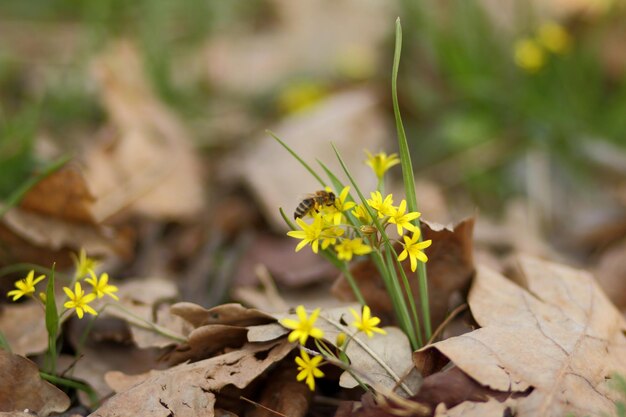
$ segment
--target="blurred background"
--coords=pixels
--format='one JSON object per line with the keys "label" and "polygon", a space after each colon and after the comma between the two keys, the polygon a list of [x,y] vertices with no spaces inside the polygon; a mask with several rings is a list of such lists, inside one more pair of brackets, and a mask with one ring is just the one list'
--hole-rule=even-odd
{"label": "blurred background", "polygon": [[[63,265],[69,253],[85,247],[90,254],[109,260],[112,275],[174,277],[185,299],[211,305],[232,297],[251,301],[255,293],[228,289],[253,284],[265,274],[257,268],[262,263],[279,285],[294,287],[334,277],[335,272],[303,252],[296,256],[277,209],[282,206],[289,215],[303,195],[320,188],[304,169],[265,132],[270,129],[314,165],[316,159],[335,167],[330,141],[335,142],[365,186],[376,183],[364,162],[364,150],[398,152],[389,90],[396,16],[403,22],[403,48],[399,79],[400,103],[418,182],[418,200],[425,219],[446,223],[477,215],[475,234],[477,259],[497,266],[501,256],[522,251],[587,267],[614,285],[626,281],[626,26],[624,3],[614,0],[489,1],[257,0],[234,2],[203,0],[91,0],[5,1],[0,1],[0,195],[7,205],[17,200],[33,178],[60,158],[71,157],[64,176],[30,190],[18,209],[1,218],[2,266],[23,262]],[[390,190],[401,193],[401,172],[392,169]],[[626,305],[626,291],[612,291]]]}

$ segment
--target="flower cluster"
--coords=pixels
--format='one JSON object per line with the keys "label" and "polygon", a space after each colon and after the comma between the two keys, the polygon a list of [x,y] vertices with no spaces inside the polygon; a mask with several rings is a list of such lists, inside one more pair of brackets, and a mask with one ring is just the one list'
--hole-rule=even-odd
{"label": "flower cluster", "polygon": [[[299,230],[288,231],[287,235],[300,240],[295,249],[296,252],[309,244],[314,253],[318,253],[321,246],[322,250],[331,249],[339,261],[350,262],[354,256],[366,255],[380,248],[382,243],[377,226],[385,228],[389,225],[394,225],[399,237],[404,239],[397,241],[404,249],[397,259],[401,261],[409,257],[412,271],[417,269],[417,261],[426,262],[427,258],[423,250],[431,245],[431,240],[420,242],[420,229],[413,222],[421,216],[419,212],[407,212],[407,202],[403,199],[397,207],[393,203],[393,194],[384,195],[378,190],[371,193],[365,204],[357,204],[349,199],[350,187],[345,186],[331,204],[322,204],[312,203],[307,216],[313,220],[307,221],[301,218],[295,219]],[[375,155],[368,153],[367,163],[380,181],[388,169],[400,162],[396,154],[388,155],[382,152]],[[412,237],[404,236],[405,231],[412,233]],[[331,193],[330,188],[325,191]]]}
{"label": "flower cluster", "polygon": [[[119,298],[114,293],[118,291],[117,287],[108,283],[109,278],[107,273],[103,273],[98,277],[93,269],[98,265],[96,261],[87,257],[85,251],[83,249],[78,256],[74,256],[75,268],[74,278],[69,287],[62,287],[67,299],[63,305],[66,310],[63,312],[74,310],[81,320],[86,312],[94,316],[98,314],[89,304],[98,298],[101,298],[107,295],[116,300]],[[36,285],[45,279],[45,275],[40,275],[35,278],[35,271],[31,270],[25,278],[15,283],[16,289],[10,291],[6,294],[15,301],[23,297],[33,297],[36,290]],[[87,295],[81,284],[82,279],[91,286],[92,292]],[[44,293],[40,293],[40,299],[44,304],[48,301]]]}
{"label": "flower cluster", "polygon": [[[289,342],[294,342],[298,341],[301,346],[304,346],[309,337],[315,339],[316,343],[323,343],[324,332],[319,328],[315,327],[315,323],[320,315],[320,308],[315,309],[309,316],[303,305],[299,305],[296,309],[297,320],[288,318],[283,319],[279,322],[285,327],[292,330],[288,337]],[[354,316],[355,320],[351,325],[357,330],[350,335],[349,340],[346,342],[346,333],[340,332],[337,338],[337,347],[345,351],[348,343],[357,333],[362,332],[366,334],[369,338],[373,337],[374,333],[386,334],[385,330],[377,327],[380,322],[380,318],[371,316],[371,311],[368,306],[364,306],[360,315],[355,309],[350,309],[351,314]],[[315,389],[315,378],[320,378],[325,375],[319,368],[322,364],[323,354],[315,355],[312,359],[305,349],[300,349],[300,356],[295,359],[299,372],[296,378],[299,381],[305,381],[312,391]],[[324,348],[322,352],[330,352],[329,348]]]}
{"label": "flower cluster", "polygon": [[544,67],[547,61],[548,54],[564,54],[569,51],[571,44],[571,37],[565,28],[557,23],[551,21],[541,24],[533,37],[527,37],[518,40],[515,45],[514,57],[517,65],[529,73],[536,73]]}

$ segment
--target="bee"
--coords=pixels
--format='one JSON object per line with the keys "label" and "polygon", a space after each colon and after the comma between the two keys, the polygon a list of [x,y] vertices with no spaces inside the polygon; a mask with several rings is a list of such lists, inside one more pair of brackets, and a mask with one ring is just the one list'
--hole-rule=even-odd
{"label": "bee", "polygon": [[300,202],[294,213],[294,219],[301,218],[310,213],[314,211],[318,211],[324,206],[334,206],[336,197],[333,192],[321,190],[309,195]]}

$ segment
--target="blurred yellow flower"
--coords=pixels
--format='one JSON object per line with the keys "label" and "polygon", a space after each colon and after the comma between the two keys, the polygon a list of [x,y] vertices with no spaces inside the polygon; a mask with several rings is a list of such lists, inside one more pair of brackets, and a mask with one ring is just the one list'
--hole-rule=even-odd
{"label": "blurred yellow flower", "polygon": [[530,73],[537,73],[545,64],[546,58],[545,53],[541,46],[536,41],[526,38],[517,41],[515,45],[514,57],[517,65],[521,68]]}
{"label": "blurred yellow flower", "polygon": [[279,109],[283,112],[289,114],[297,113],[312,107],[324,98],[328,93],[327,88],[320,83],[311,81],[301,81],[291,83],[284,89],[280,93],[277,100]]}
{"label": "blurred yellow flower", "polygon": [[72,258],[75,265],[75,279],[81,279],[87,276],[90,270],[94,270],[99,266],[99,262],[91,258],[87,257],[85,249],[81,248],[81,249],[78,255],[71,253]]}
{"label": "blurred yellow flower", "polygon": [[90,277],[84,280],[88,283],[92,285],[94,293],[96,294],[97,298],[102,298],[105,294],[116,300],[120,300],[114,293],[118,291],[117,287],[113,285],[109,285],[108,282],[109,277],[107,273],[102,273],[99,279],[93,270],[89,270]]}
{"label": "blurred yellow flower", "polygon": [[562,54],[567,52],[571,45],[571,37],[564,27],[554,22],[545,22],[537,29],[537,42],[547,49],[549,51],[556,54]]}
{"label": "blurred yellow flower", "polygon": [[400,159],[399,159],[397,154],[395,153],[388,155],[384,152],[380,152],[376,155],[372,155],[369,151],[365,150],[367,157],[365,163],[372,168],[373,171],[380,181],[388,169],[400,163]]}
{"label": "blurred yellow flower", "polygon": [[373,250],[369,245],[362,243],[362,238],[357,238],[353,239],[344,239],[342,242],[335,246],[335,251],[336,249],[338,259],[348,261],[352,259],[353,255],[364,255],[369,253]]}
{"label": "blurred yellow flower", "polygon": [[32,296],[35,291],[35,285],[44,279],[46,275],[40,275],[36,278],[34,278],[34,270],[32,270],[28,273],[27,277],[14,283],[17,289],[9,291],[7,294],[8,297],[13,297],[12,301],[16,301],[23,296]]}

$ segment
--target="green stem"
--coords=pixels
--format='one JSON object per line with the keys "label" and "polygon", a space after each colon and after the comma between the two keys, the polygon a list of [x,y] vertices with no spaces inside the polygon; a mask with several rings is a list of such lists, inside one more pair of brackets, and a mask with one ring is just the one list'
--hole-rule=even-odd
{"label": "green stem", "polygon": [[39,372],[40,376],[42,379],[52,383],[56,385],[64,386],[72,388],[85,392],[89,398],[92,403],[92,409],[98,404],[98,398],[97,394],[93,388],[86,384],[75,380],[60,377],[44,372]]}
{"label": "green stem", "polygon": [[[392,97],[395,121],[397,130],[399,149],[406,199],[409,212],[414,212],[418,211],[418,207],[415,186],[414,173],[405,131],[400,112],[397,91],[397,81],[402,45],[402,30],[399,17],[396,21],[396,38],[391,81]],[[422,262],[418,266],[418,276],[420,291],[420,297],[425,333],[425,338],[427,341],[432,333],[430,318],[430,313],[427,276],[426,267]],[[420,221],[417,219],[413,221],[416,227],[420,228]],[[421,232],[420,234],[420,241],[422,241]]]}
{"label": "green stem", "polygon": [[266,130],[266,133],[270,134],[275,140],[289,152],[292,156],[298,160],[309,173],[320,183],[322,187],[326,187],[326,184],[304,160],[284,142],[279,138],[270,130]]}
{"label": "green stem", "polygon": [[129,323],[138,327],[154,331],[159,334],[163,336],[171,339],[180,343],[184,343],[187,342],[187,338],[182,337],[157,324],[144,319],[141,317],[131,312],[118,303],[107,304],[111,307],[119,309],[132,318],[137,321],[129,321]]}

